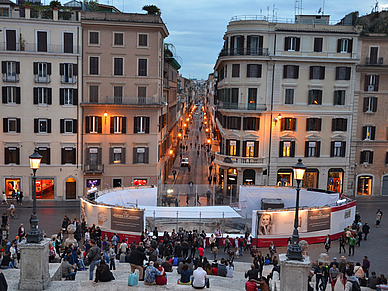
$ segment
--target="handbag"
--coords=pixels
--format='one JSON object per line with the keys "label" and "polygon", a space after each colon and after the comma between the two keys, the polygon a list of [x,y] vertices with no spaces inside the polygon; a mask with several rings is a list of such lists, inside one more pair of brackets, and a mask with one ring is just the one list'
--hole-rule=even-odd
{"label": "handbag", "polygon": [[134,273],[130,272],[129,274],[128,281],[128,286],[134,286],[138,284],[139,273],[138,269],[137,271],[136,269]]}
{"label": "handbag", "polygon": [[84,260],[84,262],[85,266],[89,266],[90,265],[90,261],[89,257],[86,256]]}

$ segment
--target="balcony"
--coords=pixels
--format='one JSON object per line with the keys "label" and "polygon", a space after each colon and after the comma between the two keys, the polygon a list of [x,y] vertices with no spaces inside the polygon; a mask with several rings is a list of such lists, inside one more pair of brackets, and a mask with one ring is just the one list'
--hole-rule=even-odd
{"label": "balcony", "polygon": [[6,82],[11,82],[15,83],[19,82],[19,74],[15,74],[11,75],[7,74],[3,74],[3,81]]}
{"label": "balcony", "polygon": [[71,77],[67,75],[63,75],[62,77],[61,75],[61,83],[64,84],[75,84],[76,82],[76,76],[71,76]]}
{"label": "balcony", "polygon": [[43,76],[35,75],[34,79],[35,83],[50,83],[51,79],[49,75],[45,76]]}
{"label": "balcony", "polygon": [[254,49],[245,47],[246,48],[238,48],[226,49],[222,49],[219,55],[219,57],[226,56],[237,56],[241,55],[246,56],[269,56],[269,52],[268,48],[258,48]]}
{"label": "balcony", "polygon": [[267,166],[266,162],[266,158],[252,157],[240,157],[225,155],[219,154],[221,153],[216,153],[215,156],[215,163],[219,165],[234,167],[265,167]]}
{"label": "balcony", "polygon": [[155,97],[140,97],[112,96],[109,96],[105,97],[101,97],[99,103],[102,104],[109,104],[128,105],[161,105],[161,101],[160,103]]}
{"label": "balcony", "polygon": [[217,109],[234,110],[243,110],[251,111],[249,110],[256,111],[266,111],[267,109],[266,104],[248,103],[238,103],[228,102],[218,101],[216,105]]}
{"label": "balcony", "polygon": [[80,46],[74,46],[69,50],[67,46],[65,50],[65,46],[61,44],[44,44],[39,46],[35,43],[27,43],[22,46],[20,43],[7,44],[3,42],[0,42],[0,51],[12,51],[33,52],[55,53],[57,53],[80,54],[81,52]]}
{"label": "balcony", "polygon": [[383,58],[368,58],[367,56],[366,61],[366,63],[365,64],[369,66],[374,66],[372,65],[381,66],[383,65]]}
{"label": "balcony", "polygon": [[104,173],[104,164],[96,164],[98,165],[92,164],[85,164],[84,167],[84,174],[91,173],[93,174],[98,173]]}

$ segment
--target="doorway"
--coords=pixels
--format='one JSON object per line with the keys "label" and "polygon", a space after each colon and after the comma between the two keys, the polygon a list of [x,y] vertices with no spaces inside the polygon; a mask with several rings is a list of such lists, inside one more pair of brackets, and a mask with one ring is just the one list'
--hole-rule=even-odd
{"label": "doorway", "polygon": [[76,180],[73,178],[68,178],[66,181],[66,191],[65,189],[66,195],[66,199],[76,199]]}

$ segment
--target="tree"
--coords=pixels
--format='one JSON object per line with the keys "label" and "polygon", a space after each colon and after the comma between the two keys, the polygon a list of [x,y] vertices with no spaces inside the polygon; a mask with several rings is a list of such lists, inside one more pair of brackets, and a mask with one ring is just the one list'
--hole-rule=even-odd
{"label": "tree", "polygon": [[172,50],[175,50],[175,46],[171,43],[166,43],[165,42],[164,47],[165,45],[164,52],[165,57],[173,57],[173,53]]}
{"label": "tree", "polygon": [[98,5],[98,0],[84,0],[84,5],[86,10],[91,11],[99,11],[100,9]]}
{"label": "tree", "polygon": [[158,15],[160,16],[161,15],[161,11],[157,6],[153,5],[146,5],[142,7],[142,10],[147,11],[147,14]]}
{"label": "tree", "polygon": [[56,7],[59,8],[61,7],[61,5],[60,1],[54,0],[50,2],[49,6],[52,8]]}

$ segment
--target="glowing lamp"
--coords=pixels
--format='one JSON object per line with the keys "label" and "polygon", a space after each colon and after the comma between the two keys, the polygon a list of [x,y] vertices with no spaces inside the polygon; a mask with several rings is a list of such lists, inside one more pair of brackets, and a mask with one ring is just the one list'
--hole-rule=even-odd
{"label": "glowing lamp", "polygon": [[30,168],[34,170],[40,169],[39,168],[42,157],[39,153],[37,148],[35,148],[34,153],[29,156],[30,162]]}
{"label": "glowing lamp", "polygon": [[299,158],[297,164],[296,164],[292,167],[294,172],[294,176],[297,181],[299,181],[303,180],[303,177],[306,170],[306,166],[302,163],[302,159]]}

